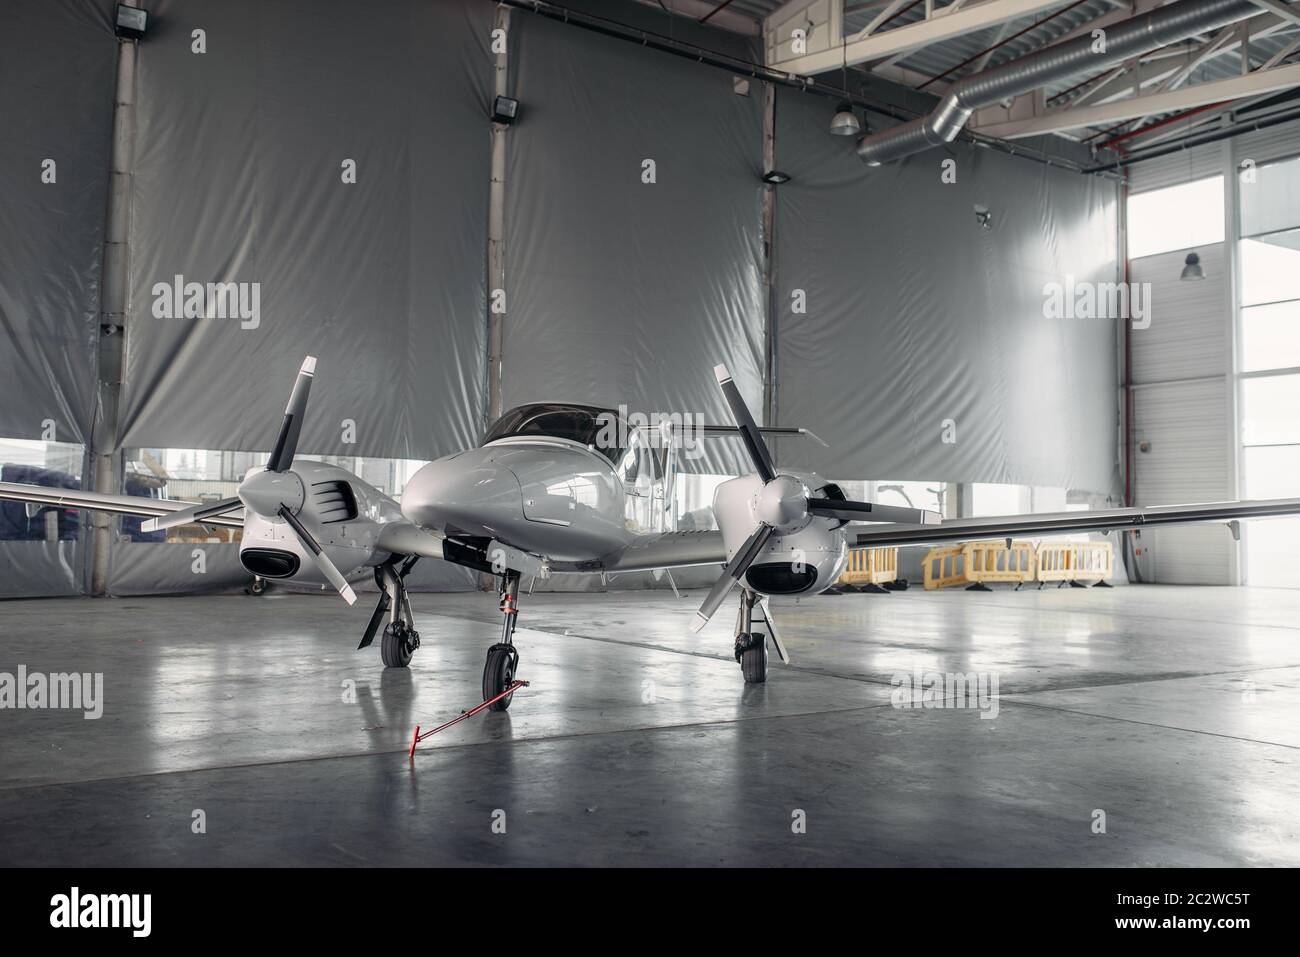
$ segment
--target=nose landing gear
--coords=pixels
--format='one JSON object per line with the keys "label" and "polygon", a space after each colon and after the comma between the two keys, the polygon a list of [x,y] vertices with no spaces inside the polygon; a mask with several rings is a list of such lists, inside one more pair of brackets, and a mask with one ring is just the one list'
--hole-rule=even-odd
{"label": "nose landing gear", "polygon": [[[502,575],[499,596],[503,618],[501,640],[488,650],[483,677],[482,689],[485,701],[499,696],[513,683],[518,664],[518,653],[513,644],[513,638],[518,611],[517,602],[520,572],[508,570]],[[490,711],[505,712],[509,707],[514,694],[509,694],[489,706]]]}

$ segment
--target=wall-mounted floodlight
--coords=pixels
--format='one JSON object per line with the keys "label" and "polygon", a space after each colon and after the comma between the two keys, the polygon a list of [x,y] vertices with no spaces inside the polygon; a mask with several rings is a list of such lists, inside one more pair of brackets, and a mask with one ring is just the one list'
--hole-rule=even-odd
{"label": "wall-mounted floodlight", "polygon": [[517,99],[504,96],[498,96],[494,99],[492,118],[493,122],[505,125],[509,125],[515,122],[518,116],[519,103]]}
{"label": "wall-mounted floodlight", "polygon": [[119,38],[137,40],[142,39],[146,33],[148,14],[146,10],[118,3],[116,7],[115,20],[115,33]]}
{"label": "wall-mounted floodlight", "polygon": [[789,174],[778,170],[770,170],[765,172],[762,178],[763,182],[769,185],[780,185],[790,181],[791,177]]}
{"label": "wall-mounted floodlight", "polygon": [[1185,263],[1180,276],[1180,280],[1187,281],[1198,281],[1206,278],[1197,253],[1193,252],[1187,255],[1185,259]]}

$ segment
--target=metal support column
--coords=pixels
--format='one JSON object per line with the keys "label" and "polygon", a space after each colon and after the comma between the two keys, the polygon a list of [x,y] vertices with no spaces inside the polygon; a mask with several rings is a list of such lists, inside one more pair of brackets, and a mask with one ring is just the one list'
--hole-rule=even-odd
{"label": "metal support column", "polygon": [[[764,188],[762,204],[762,264],[765,300],[763,425],[773,426],[778,422],[778,401],[777,376],[778,362],[777,345],[779,305],[776,299],[775,239],[774,234],[776,195],[776,187],[769,185]],[[763,143],[763,168],[765,172],[775,168],[775,126],[776,88],[774,84],[764,82]]]}
{"label": "metal support column", "polygon": [[[494,123],[492,133],[489,214],[487,289],[488,325],[487,421],[484,425],[485,429],[502,414],[501,370],[503,358],[504,326],[510,305],[504,300],[505,280],[505,241],[504,230],[507,126]],[[496,11],[495,29],[503,31],[507,41],[495,59],[493,97],[509,95],[508,73],[510,9],[499,5]],[[498,312],[497,303],[504,303]]]}
{"label": "metal support column", "polygon": [[[119,38],[112,134],[110,181],[103,256],[96,421],[91,437],[92,487],[95,492],[114,493],[118,491],[119,400],[122,377],[129,288],[129,240],[131,175],[135,127],[136,41]],[[91,594],[100,595],[106,593],[111,542],[116,519],[103,512],[90,512],[91,538]],[[138,6],[138,0],[124,0],[127,6]]]}

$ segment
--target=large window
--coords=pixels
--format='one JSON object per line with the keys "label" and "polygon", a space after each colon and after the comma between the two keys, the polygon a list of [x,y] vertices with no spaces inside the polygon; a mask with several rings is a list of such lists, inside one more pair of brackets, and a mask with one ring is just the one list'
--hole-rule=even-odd
{"label": "large window", "polygon": [[1132,194],[1127,201],[1127,233],[1128,255],[1131,259],[1222,242],[1225,237],[1224,214],[1224,181],[1220,175],[1170,187]]}
{"label": "large window", "polygon": [[[1249,500],[1300,496],[1300,201],[1300,157],[1263,166],[1239,180],[1241,235],[1238,241],[1240,322],[1238,355],[1242,493]],[[1245,536],[1245,580],[1252,585],[1300,587],[1300,572],[1292,559],[1293,545],[1300,533],[1300,519],[1289,518],[1250,523]]]}

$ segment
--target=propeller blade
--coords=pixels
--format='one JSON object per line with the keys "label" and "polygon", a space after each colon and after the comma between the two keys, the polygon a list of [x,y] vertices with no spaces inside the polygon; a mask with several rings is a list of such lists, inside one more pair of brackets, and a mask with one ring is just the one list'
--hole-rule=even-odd
{"label": "propeller blade", "polygon": [[942,514],[927,510],[853,501],[810,498],[808,502],[809,511],[820,516],[836,518],[843,521],[854,521],[925,525],[937,525],[942,523]]}
{"label": "propeller blade", "polygon": [[739,391],[732,379],[725,365],[716,365],[714,370],[719,386],[740,434],[755,465],[757,471],[764,483],[771,481],[776,475],[772,458],[762,436]]}
{"label": "propeller blade", "polygon": [[324,552],[319,544],[296,516],[284,504],[278,511],[279,516],[287,522],[304,548],[312,555],[316,565],[327,579],[350,605],[355,603],[357,596],[342,574]]}
{"label": "propeller blade", "polygon": [[304,360],[292,391],[276,443],[266,466],[268,471],[281,472],[289,469],[295,455],[312,382],[316,361],[315,357],[307,356]]}
{"label": "propeller blade", "polygon": [[151,532],[193,523],[202,523],[204,519],[214,518],[226,513],[243,507],[242,501],[237,497],[214,502],[202,503],[161,516],[151,518],[141,523],[141,532]]}
{"label": "propeller blade", "polygon": [[773,527],[766,525],[759,525],[733,556],[701,605],[691,626],[692,632],[698,632],[706,625],[733,587],[743,576],[774,532]]}

